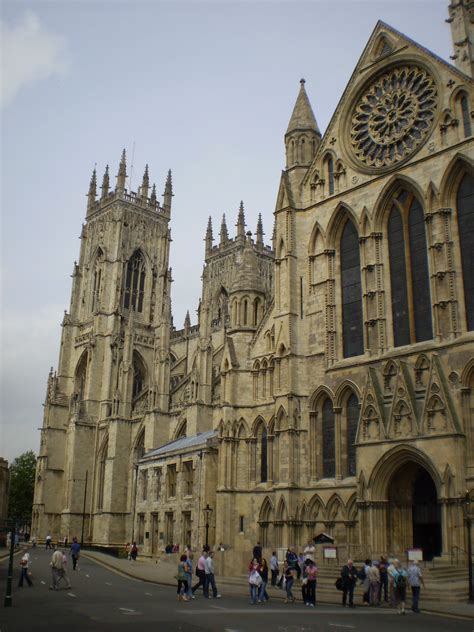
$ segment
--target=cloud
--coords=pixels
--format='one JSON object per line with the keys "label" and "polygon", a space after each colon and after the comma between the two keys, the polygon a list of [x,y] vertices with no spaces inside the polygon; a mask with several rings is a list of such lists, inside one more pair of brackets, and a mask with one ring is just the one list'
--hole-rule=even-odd
{"label": "cloud", "polygon": [[66,40],[63,36],[51,33],[44,29],[36,15],[28,10],[23,16],[21,22],[12,26],[4,21],[0,21],[1,59],[1,79],[0,102],[3,107],[9,105],[21,89],[39,82],[53,76],[62,76],[68,69]]}
{"label": "cloud", "polygon": [[29,449],[38,450],[40,436],[38,429],[42,424],[43,406],[49,369],[52,365],[57,367],[63,305],[43,305],[33,313],[23,310],[10,308],[3,311],[2,318],[2,349],[0,367],[0,399],[1,403],[0,442],[0,455],[10,460]]}

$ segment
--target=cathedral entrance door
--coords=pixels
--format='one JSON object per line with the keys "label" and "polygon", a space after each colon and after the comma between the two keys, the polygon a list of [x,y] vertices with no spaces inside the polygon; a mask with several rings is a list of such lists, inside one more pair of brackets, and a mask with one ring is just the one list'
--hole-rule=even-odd
{"label": "cathedral entrance door", "polygon": [[441,532],[441,516],[440,507],[437,501],[437,493],[433,480],[426,470],[420,468],[413,485],[413,544],[415,548],[422,548],[424,551],[424,558],[430,560],[441,554],[442,547]]}
{"label": "cathedral entrance door", "polygon": [[423,549],[425,559],[429,560],[441,554],[442,545],[441,532],[441,516],[440,507],[438,503],[436,487],[430,474],[418,463],[408,461],[398,468],[391,478],[388,491],[388,507],[387,520],[389,552],[395,555],[402,555],[408,548],[419,548]]}

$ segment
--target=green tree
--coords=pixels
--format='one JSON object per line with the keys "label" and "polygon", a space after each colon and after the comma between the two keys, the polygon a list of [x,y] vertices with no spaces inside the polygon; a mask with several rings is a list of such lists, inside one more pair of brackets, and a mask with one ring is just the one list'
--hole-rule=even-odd
{"label": "green tree", "polygon": [[9,497],[8,512],[9,516],[19,521],[30,525],[31,519],[34,491],[36,464],[36,457],[33,451],[28,451],[15,458],[10,468],[10,476]]}

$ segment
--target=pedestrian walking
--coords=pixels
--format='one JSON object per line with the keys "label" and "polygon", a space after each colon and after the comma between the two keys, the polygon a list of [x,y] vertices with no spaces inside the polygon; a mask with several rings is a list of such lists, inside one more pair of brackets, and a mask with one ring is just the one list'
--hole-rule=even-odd
{"label": "pedestrian walking", "polygon": [[213,593],[213,598],[221,598],[221,596],[218,592],[215,581],[214,565],[213,558],[213,552],[209,551],[206,558],[205,563],[205,584],[203,590],[205,598],[209,598],[209,586],[211,586]]}
{"label": "pedestrian walking", "polygon": [[207,556],[207,551],[203,550],[201,555],[198,560],[196,567],[196,575],[199,580],[192,589],[194,595],[197,589],[201,587],[204,593],[205,579],[205,560]]}
{"label": "pedestrian walking", "polygon": [[262,547],[260,542],[257,542],[253,549],[253,558],[256,558],[259,562],[260,563],[262,556]]}
{"label": "pedestrian walking", "polygon": [[29,576],[30,558],[29,553],[25,552],[20,561],[20,575],[18,587],[23,587],[23,581],[25,580],[30,588],[33,584]]}
{"label": "pedestrian walking", "polygon": [[396,559],[394,562],[395,569],[394,578],[394,593],[396,605],[398,610],[398,614],[406,615],[405,607],[406,601],[406,592],[408,580],[407,579],[408,577],[407,572],[402,566],[400,561]]}
{"label": "pedestrian walking", "polygon": [[77,537],[73,537],[73,541],[71,545],[70,552],[72,558],[73,564],[73,568],[74,572],[77,568],[77,564],[80,556],[80,550],[81,548],[79,543],[77,539]]}
{"label": "pedestrian walking", "polygon": [[412,611],[416,613],[420,613],[419,604],[420,592],[421,586],[425,587],[424,580],[421,570],[418,565],[418,562],[416,561],[412,561],[407,570],[408,582],[411,588],[412,594]]}
{"label": "pedestrian walking", "polygon": [[189,597],[187,596],[188,588],[188,573],[187,556],[184,554],[180,556],[180,560],[178,566],[178,572],[176,576],[177,582],[177,589],[178,601],[189,601]]}
{"label": "pedestrian walking", "polygon": [[381,556],[379,564],[380,584],[380,588],[379,603],[382,599],[383,594],[383,599],[386,604],[388,601],[388,571],[387,573],[388,566],[388,562],[386,556]]}
{"label": "pedestrian walking", "polygon": [[193,560],[193,554],[190,547],[187,547],[186,557],[187,571],[187,580],[188,584],[187,595],[191,600],[195,598],[193,593],[192,584]]}
{"label": "pedestrian walking", "polygon": [[369,584],[369,600],[370,606],[380,606],[380,574],[378,566],[378,562],[374,561],[371,565],[367,570],[367,577]]}
{"label": "pedestrian walking", "polygon": [[274,551],[273,550],[270,562],[271,578],[271,584],[272,586],[276,586],[278,578],[279,572],[279,565],[276,552]]}
{"label": "pedestrian walking", "polygon": [[45,548],[48,549],[52,549],[52,537],[50,533],[48,533],[45,540]]}
{"label": "pedestrian walking", "polygon": [[306,581],[305,604],[310,607],[315,607],[316,603],[316,594],[317,576],[318,570],[316,565],[314,561],[308,558],[305,563],[305,568],[304,572]]}
{"label": "pedestrian walking", "polygon": [[342,585],[343,594],[342,597],[342,604],[345,608],[347,601],[347,597],[349,597],[349,607],[354,607],[353,598],[354,594],[354,590],[358,577],[358,572],[356,568],[353,563],[353,559],[348,559],[347,564],[343,566],[341,571]]}
{"label": "pedestrian walking", "polygon": [[314,562],[315,562],[315,547],[314,543],[311,539],[307,544],[303,552],[304,560],[308,560],[309,559]]}
{"label": "pedestrian walking", "polygon": [[394,578],[397,571],[396,567],[393,560],[389,560],[389,564],[387,568],[388,583],[389,593],[389,602],[391,607],[396,607],[396,603],[394,583]]}
{"label": "pedestrian walking", "polygon": [[249,565],[248,572],[249,572],[248,579],[250,594],[250,604],[256,606],[259,589],[262,583],[262,579],[259,571],[260,567],[259,561],[255,556],[251,561]]}
{"label": "pedestrian walking", "polygon": [[258,601],[264,603],[268,601],[269,597],[266,589],[268,581],[268,564],[266,559],[263,556],[261,559],[259,572],[262,579],[262,582],[259,590]]}
{"label": "pedestrian walking", "polygon": [[66,565],[67,559],[61,550],[57,548],[54,552],[51,559],[52,580],[52,584],[50,587],[51,590],[58,590],[61,581],[63,578],[66,583],[66,588],[69,589],[71,588],[71,584],[66,571]]}
{"label": "pedestrian walking", "polygon": [[131,549],[130,556],[130,557],[132,561],[136,561],[138,553],[138,548],[136,542],[133,542]]}
{"label": "pedestrian walking", "polygon": [[286,595],[285,603],[295,603],[295,597],[293,596],[292,589],[296,572],[296,569],[288,564],[286,561],[284,572],[285,585]]}

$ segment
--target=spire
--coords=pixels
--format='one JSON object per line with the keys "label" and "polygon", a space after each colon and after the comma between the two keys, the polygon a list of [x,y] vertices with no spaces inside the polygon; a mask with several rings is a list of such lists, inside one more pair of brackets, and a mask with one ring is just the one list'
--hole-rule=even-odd
{"label": "spire", "polygon": [[285,136],[287,170],[293,167],[305,167],[309,166],[316,153],[317,148],[321,140],[321,134],[315,119],[305,88],[305,79],[300,79],[300,89]]}
{"label": "spire", "polygon": [[226,222],[225,214],[223,214],[220,233],[220,245],[225,245],[228,241],[229,240],[227,227]]}
{"label": "spire", "polygon": [[262,218],[261,213],[259,213],[257,226],[256,233],[256,242],[257,246],[262,247],[263,247],[263,236],[264,234],[263,229]]}
{"label": "spire", "polygon": [[237,223],[236,225],[237,227],[237,239],[245,239],[245,217],[244,210],[243,201],[241,201],[240,204]]}
{"label": "spire", "polygon": [[156,189],[156,184],[154,183],[152,187],[152,189],[150,197],[150,202],[152,205],[156,205],[157,200]]}
{"label": "spire", "polygon": [[212,249],[213,243],[213,239],[212,220],[210,215],[209,217],[205,239],[206,245],[206,254],[208,254]]}
{"label": "spire", "polygon": [[148,198],[149,186],[149,175],[148,164],[146,164],[145,170],[143,176],[141,188],[141,196],[146,199]]}
{"label": "spire", "polygon": [[88,194],[88,210],[90,210],[94,205],[96,201],[97,189],[97,182],[96,171],[95,167],[94,167],[90,182]]}
{"label": "spire", "polygon": [[188,334],[191,326],[191,322],[190,317],[189,310],[187,310],[185,319],[184,324],[184,329],[186,334]]}
{"label": "spire", "polygon": [[119,169],[117,177],[116,191],[120,192],[124,192],[125,188],[125,184],[127,176],[126,167],[126,152],[124,148],[123,150],[121,160],[119,165]]}
{"label": "spire", "polygon": [[102,194],[101,192],[101,199],[105,199],[108,196],[110,187],[109,168],[107,164],[105,170],[101,187]]}
{"label": "spire", "polygon": [[164,198],[163,204],[163,208],[169,212],[171,209],[171,204],[173,195],[172,178],[171,168],[168,172],[163,196]]}
{"label": "spire", "polygon": [[300,89],[293,111],[286,133],[286,135],[296,131],[310,130],[321,136],[310,102],[305,89],[305,79],[300,79]]}

